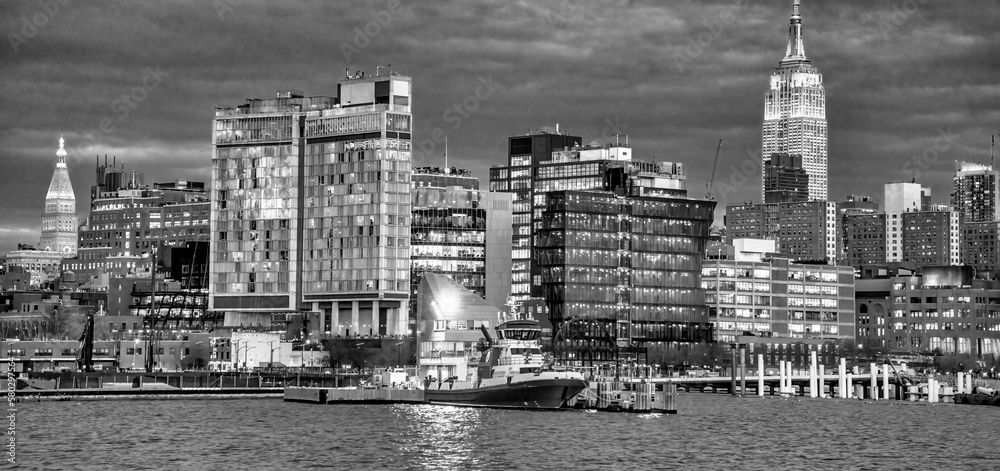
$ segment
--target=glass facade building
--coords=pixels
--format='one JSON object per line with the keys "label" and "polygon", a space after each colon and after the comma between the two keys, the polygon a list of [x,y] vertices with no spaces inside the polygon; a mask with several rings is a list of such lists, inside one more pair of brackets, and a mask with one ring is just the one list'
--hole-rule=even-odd
{"label": "glass facade building", "polygon": [[540,231],[548,192],[568,190],[577,191],[594,190],[632,192],[643,194],[676,197],[686,197],[686,177],[683,164],[672,162],[648,162],[633,160],[632,150],[626,142],[580,144],[581,138],[557,129],[536,129],[523,136],[516,136],[508,138],[508,163],[504,166],[496,166],[490,169],[490,191],[514,193],[512,253],[512,299],[519,304],[519,309],[540,321],[543,336],[548,337],[552,331],[548,323],[548,305],[543,298],[542,275],[535,249],[535,235]]}
{"label": "glass facade building", "polygon": [[282,91],[273,99],[250,99],[244,106],[217,109],[213,129],[212,243],[210,309],[230,312],[267,314],[300,311],[320,312],[320,324],[309,329],[344,335],[387,335],[406,332],[409,283],[411,196],[411,78],[396,73],[366,77],[362,73],[339,81],[336,96],[305,97],[300,91]]}
{"label": "glass facade building", "polygon": [[645,364],[647,358],[658,358],[650,350],[679,348],[683,344],[712,341],[712,332],[701,282],[702,256],[708,243],[715,202],[689,199],[634,196],[620,196],[610,192],[557,191],[548,194],[536,243],[543,291],[553,329],[553,350],[557,360],[566,364],[595,365],[630,358]]}
{"label": "glass facade building", "polygon": [[449,169],[448,173],[436,168],[419,168],[413,174],[411,246],[411,318],[415,318],[416,294],[422,273],[439,273],[482,297],[491,305],[499,307],[504,305],[510,293],[510,281],[512,226],[512,195],[508,193],[495,193],[478,190],[479,183],[467,170]]}

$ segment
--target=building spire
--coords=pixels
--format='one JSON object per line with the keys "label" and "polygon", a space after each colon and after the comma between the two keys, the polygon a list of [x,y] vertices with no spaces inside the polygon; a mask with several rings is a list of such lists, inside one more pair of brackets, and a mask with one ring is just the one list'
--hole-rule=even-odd
{"label": "building spire", "polygon": [[786,50],[786,56],[781,63],[801,61],[806,61],[806,58],[802,36],[802,23],[799,8],[799,0],[794,0],[792,12],[790,19],[788,44]]}
{"label": "building spire", "polygon": [[56,153],[57,157],[57,167],[66,167],[66,157],[67,153],[64,147],[64,140],[62,135],[60,135],[59,144],[59,148]]}

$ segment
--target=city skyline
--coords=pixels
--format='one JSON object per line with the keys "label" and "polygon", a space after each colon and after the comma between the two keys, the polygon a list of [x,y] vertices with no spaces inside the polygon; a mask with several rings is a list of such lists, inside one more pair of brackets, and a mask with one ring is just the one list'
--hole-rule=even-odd
{"label": "city skyline", "polygon": [[[449,164],[469,169],[485,183],[489,166],[505,164],[507,137],[557,123],[586,142],[628,133],[636,159],[685,163],[691,196],[699,196],[709,174],[716,140],[724,140],[714,191],[718,206],[759,199],[761,110],[769,74],[783,57],[791,0],[673,5],[623,1],[559,2],[520,5],[497,2],[428,5],[387,2],[277,7],[271,5],[223,0],[196,4],[60,4],[51,12],[34,3],[0,6],[0,28],[7,40],[0,48],[0,58],[7,66],[0,106],[13,112],[0,117],[0,156],[9,168],[0,182],[0,197],[9,202],[0,213],[0,253],[38,241],[46,187],[53,171],[53,143],[63,133],[75,192],[91,187],[96,155],[113,155],[157,181],[181,180],[210,181],[211,125],[215,107],[242,103],[246,97],[270,98],[278,89],[301,89],[308,95],[332,95],[345,67],[372,74],[385,65],[415,78],[414,166],[444,164],[443,134],[449,134]],[[830,200],[856,193],[879,197],[883,182],[916,179],[933,190],[934,202],[947,203],[956,160],[989,161],[991,133],[1000,125],[1000,89],[991,78],[1000,67],[991,57],[1000,40],[993,27],[998,12],[987,2],[956,8],[936,2],[807,2],[801,6],[809,57],[824,71],[829,122]]]}

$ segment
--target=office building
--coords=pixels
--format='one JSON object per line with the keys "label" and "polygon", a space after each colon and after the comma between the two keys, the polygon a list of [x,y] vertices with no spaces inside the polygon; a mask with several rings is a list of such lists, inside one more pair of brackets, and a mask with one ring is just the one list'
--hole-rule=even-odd
{"label": "office building", "polygon": [[479,183],[468,170],[458,169],[424,168],[413,169],[411,241],[411,317],[415,320],[417,290],[423,273],[439,273],[481,296],[491,305],[501,307],[507,304],[511,283],[512,203],[513,194],[509,193],[496,193],[478,190]]}
{"label": "office building", "polygon": [[1000,206],[997,201],[1000,196],[1000,173],[989,165],[968,162],[956,161],[956,171],[953,181],[953,192],[951,196],[951,204],[955,210],[963,213],[965,222],[985,222],[1000,221]]}
{"label": "office building", "polygon": [[859,267],[885,264],[887,259],[886,254],[887,245],[886,236],[886,214],[847,214],[844,220],[846,235],[845,243],[846,249],[846,263],[853,267]]}
{"label": "office building", "polygon": [[[192,244],[198,253],[204,254],[209,242],[209,219],[210,207],[204,182],[179,181],[146,185],[142,172],[126,172],[124,162],[108,165],[106,156],[103,166],[98,160],[96,167],[96,181],[91,190],[90,214],[85,224],[80,227],[78,257],[64,262],[63,268],[74,272],[81,281],[105,280],[149,271],[156,251],[158,269],[171,270],[170,264],[164,262],[171,250]],[[207,258],[202,258],[194,264],[201,267],[207,264]],[[105,289],[107,284],[103,281],[97,284]]]}
{"label": "office building", "polygon": [[904,350],[913,352],[969,354],[977,358],[989,355],[1000,355],[1000,281],[974,280],[971,267],[925,267],[921,275],[857,280],[856,292],[858,324],[857,342],[859,346],[885,350]]}
{"label": "office building", "polygon": [[77,234],[79,221],[76,212],[76,200],[66,161],[67,152],[64,147],[64,139],[60,136],[59,147],[56,153],[57,158],[54,170],[46,196],[44,212],[42,218],[42,228],[39,249],[43,251],[60,253],[65,258],[74,257],[77,252]]}
{"label": "office building", "polygon": [[[772,154],[796,154],[802,157],[802,166],[808,174],[808,199],[822,201],[827,199],[828,166],[827,159],[827,123],[825,111],[825,91],[820,73],[805,56],[802,30],[802,21],[799,11],[799,1],[795,0],[790,21],[786,54],[771,74],[769,90],[765,93],[764,118],[762,129],[762,167],[766,168]],[[766,173],[762,173],[762,201],[765,197],[765,187]]]}
{"label": "office building", "polygon": [[272,99],[248,99],[246,105],[216,109],[213,127],[213,177],[211,197],[210,309],[226,312],[226,318],[255,325],[268,323],[273,313],[320,312],[319,325],[309,326],[311,331],[373,336],[407,333],[410,262],[411,198],[411,77],[392,72],[367,76],[360,72],[337,82],[335,95],[307,97],[299,91],[281,91]]}
{"label": "office building", "polygon": [[854,340],[854,272],[850,267],[793,263],[787,259],[772,256],[774,249],[773,241],[738,239],[733,260],[704,260],[701,283],[706,292],[706,303],[710,309],[710,320],[713,324],[717,342],[734,342],[739,335],[804,339]]}
{"label": "office building", "polygon": [[562,364],[590,366],[624,361],[655,362],[663,352],[682,350],[693,344],[711,341],[712,337],[701,279],[702,257],[708,242],[710,226],[713,220],[714,201],[646,196],[620,196],[611,191],[551,191],[546,197],[537,249],[543,292],[553,330],[553,356]]}
{"label": "office building", "polygon": [[512,283],[512,296],[541,320],[545,319],[541,287],[541,273],[533,256],[534,236],[541,227],[542,212],[546,206],[546,193],[551,191],[572,190],[579,191],[594,190],[619,191],[630,194],[656,195],[669,197],[686,196],[686,177],[682,163],[670,162],[646,162],[634,160],[627,138],[606,144],[596,143],[581,145],[581,138],[559,130],[558,125],[555,129],[547,128],[530,131],[527,135],[509,137],[508,142],[508,161],[506,166],[495,166],[490,169],[490,191],[514,193],[514,221]]}
{"label": "office building", "polygon": [[808,186],[809,176],[802,166],[802,159],[801,155],[773,154],[766,160],[762,170],[764,174],[764,203],[778,203],[808,201]]}

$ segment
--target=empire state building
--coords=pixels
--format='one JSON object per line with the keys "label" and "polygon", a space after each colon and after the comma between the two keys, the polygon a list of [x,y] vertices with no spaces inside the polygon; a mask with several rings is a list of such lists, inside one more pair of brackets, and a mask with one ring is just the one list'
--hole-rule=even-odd
{"label": "empire state building", "polygon": [[[766,167],[772,154],[794,154],[801,155],[803,167],[808,175],[808,200],[826,200],[828,176],[827,145],[828,136],[825,109],[825,90],[822,83],[822,76],[806,57],[802,35],[802,22],[799,10],[799,0],[795,0],[790,21],[786,54],[771,74],[770,88],[765,95],[764,118],[762,129],[762,168]],[[764,184],[762,171],[762,201]]]}

